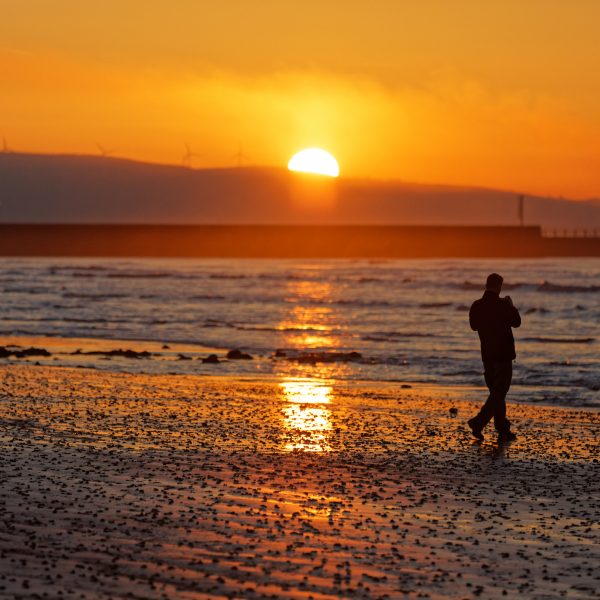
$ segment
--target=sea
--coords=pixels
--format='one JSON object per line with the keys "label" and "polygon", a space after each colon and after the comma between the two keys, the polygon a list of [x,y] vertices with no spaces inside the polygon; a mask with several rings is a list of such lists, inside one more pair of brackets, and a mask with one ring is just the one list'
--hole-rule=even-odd
{"label": "sea", "polygon": [[[476,390],[484,386],[478,336],[469,328],[468,313],[471,303],[482,295],[486,275],[495,270],[506,278],[502,295],[510,295],[522,316],[522,326],[514,331],[517,349],[511,400],[568,406],[600,407],[600,258],[577,258],[482,260],[473,259],[325,260],[32,258],[0,259],[0,334],[4,336],[32,336],[104,340],[106,348],[139,350],[141,342],[155,342],[154,350],[145,356],[93,355],[81,366],[82,354],[1,358],[0,363],[24,361],[151,374],[167,373],[248,377],[298,377],[343,382],[382,382],[405,387],[429,385]],[[226,358],[230,350],[239,350],[244,359]],[[216,354],[218,362],[202,361],[210,354]]]}

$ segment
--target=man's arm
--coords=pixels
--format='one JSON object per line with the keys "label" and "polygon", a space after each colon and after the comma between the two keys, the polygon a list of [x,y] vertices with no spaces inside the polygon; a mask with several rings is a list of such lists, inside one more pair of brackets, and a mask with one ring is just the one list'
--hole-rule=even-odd
{"label": "man's arm", "polygon": [[521,323],[521,319],[520,314],[517,308],[513,306],[511,308],[511,323],[510,323],[513,328],[517,328],[520,327]]}
{"label": "man's arm", "polygon": [[521,318],[518,309],[514,305],[510,296],[506,296],[504,299],[508,307],[508,315],[509,323],[511,327],[516,328],[520,327],[521,323]]}
{"label": "man's arm", "polygon": [[479,327],[478,311],[477,308],[476,303],[473,303],[470,309],[469,314],[469,323],[472,330],[477,331]]}

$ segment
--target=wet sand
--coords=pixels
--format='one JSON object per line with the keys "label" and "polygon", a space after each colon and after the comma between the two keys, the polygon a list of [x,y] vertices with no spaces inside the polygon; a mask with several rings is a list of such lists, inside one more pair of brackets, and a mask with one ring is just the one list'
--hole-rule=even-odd
{"label": "wet sand", "polygon": [[519,435],[516,442],[500,447],[490,434],[481,445],[468,435],[463,424],[476,408],[457,391],[407,388],[388,385],[352,385],[292,379],[267,381],[187,376],[128,375],[87,369],[7,364],[0,367],[0,490],[0,598],[502,598],[594,598],[599,588],[599,411],[510,404],[509,414]]}

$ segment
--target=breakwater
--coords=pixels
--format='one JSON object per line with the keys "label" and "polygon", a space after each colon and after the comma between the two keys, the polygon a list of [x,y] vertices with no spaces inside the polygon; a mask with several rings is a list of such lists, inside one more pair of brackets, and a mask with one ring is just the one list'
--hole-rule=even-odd
{"label": "breakwater", "polygon": [[600,256],[600,237],[546,237],[539,226],[370,226],[182,225],[21,224],[0,224],[0,256],[156,257],[293,258],[364,258],[509,257]]}

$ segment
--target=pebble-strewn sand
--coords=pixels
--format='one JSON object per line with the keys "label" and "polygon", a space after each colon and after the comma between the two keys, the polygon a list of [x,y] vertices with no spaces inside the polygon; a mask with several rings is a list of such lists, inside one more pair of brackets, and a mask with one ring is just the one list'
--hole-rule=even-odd
{"label": "pebble-strewn sand", "polygon": [[464,423],[475,407],[455,393],[384,386],[350,386],[300,381],[260,382],[186,376],[123,375],[80,369],[7,365],[0,367],[0,598],[500,598],[594,598],[600,589],[598,440],[600,412],[517,405],[508,406],[519,439],[500,448],[491,438],[479,445],[466,434]]}

